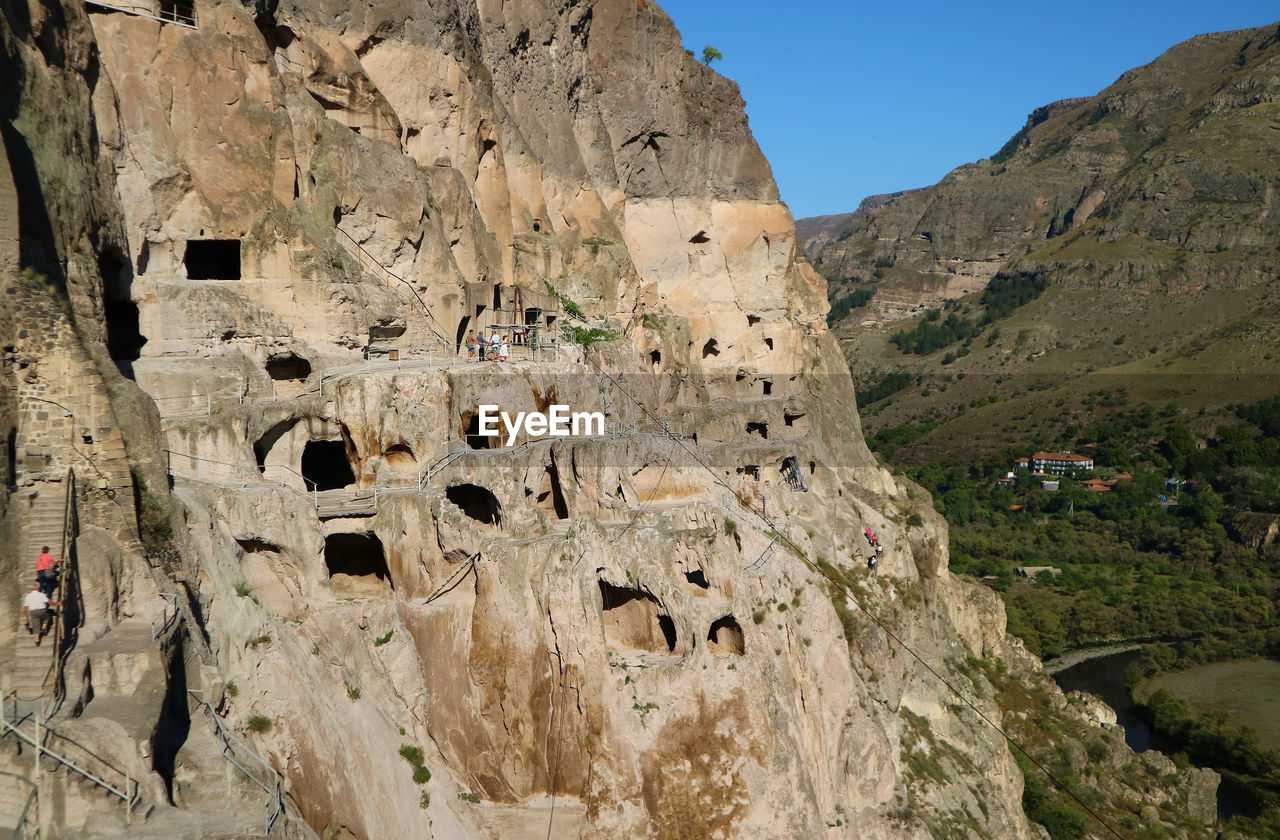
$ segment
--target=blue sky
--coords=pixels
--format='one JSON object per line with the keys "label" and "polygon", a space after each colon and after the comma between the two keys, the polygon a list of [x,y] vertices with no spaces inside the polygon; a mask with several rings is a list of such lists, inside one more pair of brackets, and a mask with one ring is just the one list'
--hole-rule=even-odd
{"label": "blue sky", "polygon": [[742,87],[752,130],[771,164],[783,198],[798,217],[851,211],[865,195],[932,184],[956,166],[994,154],[1023,124],[1030,110],[1057,99],[1098,93],[1127,69],[1149,62],[1172,45],[1200,33],[1260,26],[1280,20],[1280,7],[1274,1],[1084,0],[1074,3],[1014,2],[840,2],[836,0],[657,0],[674,20],[686,46],[700,55],[703,45],[712,44],[725,56],[713,66]]}

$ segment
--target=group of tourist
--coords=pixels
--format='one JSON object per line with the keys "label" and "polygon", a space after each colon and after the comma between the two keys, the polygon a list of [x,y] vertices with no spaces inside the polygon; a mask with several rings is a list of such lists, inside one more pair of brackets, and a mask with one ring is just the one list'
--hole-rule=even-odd
{"label": "group of tourist", "polygon": [[23,611],[29,633],[36,635],[36,646],[40,646],[44,636],[48,634],[53,618],[52,607],[57,605],[51,600],[57,581],[57,566],[61,561],[55,560],[51,554],[48,546],[44,546],[42,552],[37,559],[36,568],[37,573],[34,587],[23,599]]}
{"label": "group of tourist", "polygon": [[490,360],[500,362],[508,361],[510,348],[508,338],[495,328],[488,338],[482,329],[478,337],[473,329],[468,332],[467,341],[468,361],[475,359],[478,351],[478,359],[481,363],[486,360],[486,350],[488,350]]}
{"label": "group of tourist", "polygon": [[870,571],[874,573],[877,569],[879,560],[883,553],[883,548],[879,543],[879,537],[869,528],[865,528],[864,534],[869,546],[874,549],[872,554],[867,559],[867,564]]}

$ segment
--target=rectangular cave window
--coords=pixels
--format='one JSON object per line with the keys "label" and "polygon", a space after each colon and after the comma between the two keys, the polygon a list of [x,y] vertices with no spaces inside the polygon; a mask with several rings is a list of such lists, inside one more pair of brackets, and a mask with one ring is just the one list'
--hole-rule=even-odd
{"label": "rectangular cave window", "polygon": [[239,239],[223,240],[187,240],[183,261],[189,279],[198,280],[241,280],[241,243]]}
{"label": "rectangular cave window", "polygon": [[158,17],[163,20],[185,24],[194,26],[196,24],[195,7],[193,0],[160,0]]}
{"label": "rectangular cave window", "polygon": [[761,422],[748,422],[746,425],[746,432],[749,434],[756,434],[765,439],[768,439],[768,427],[767,423]]}

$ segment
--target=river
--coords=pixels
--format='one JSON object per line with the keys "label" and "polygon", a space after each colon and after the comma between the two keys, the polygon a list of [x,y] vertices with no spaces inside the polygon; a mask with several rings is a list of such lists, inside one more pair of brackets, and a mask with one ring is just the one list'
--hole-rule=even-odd
{"label": "river", "polygon": [[[1097,695],[1116,712],[1117,722],[1124,727],[1126,744],[1138,754],[1154,748],[1167,754],[1178,751],[1169,741],[1155,732],[1137,716],[1129,698],[1125,682],[1126,666],[1142,657],[1141,649],[1125,651],[1084,661],[1052,674],[1064,692],[1079,690]],[[1262,807],[1245,791],[1235,789],[1224,780],[1217,792],[1219,820],[1225,820],[1235,816],[1257,816]]]}

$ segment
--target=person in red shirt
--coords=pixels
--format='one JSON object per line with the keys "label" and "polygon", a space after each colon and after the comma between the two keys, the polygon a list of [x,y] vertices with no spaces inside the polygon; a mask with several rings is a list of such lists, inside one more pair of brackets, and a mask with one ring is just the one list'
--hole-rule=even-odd
{"label": "person in red shirt", "polygon": [[48,597],[52,597],[56,579],[54,571],[57,562],[49,552],[49,546],[44,546],[42,552],[37,559],[37,577],[40,590]]}

